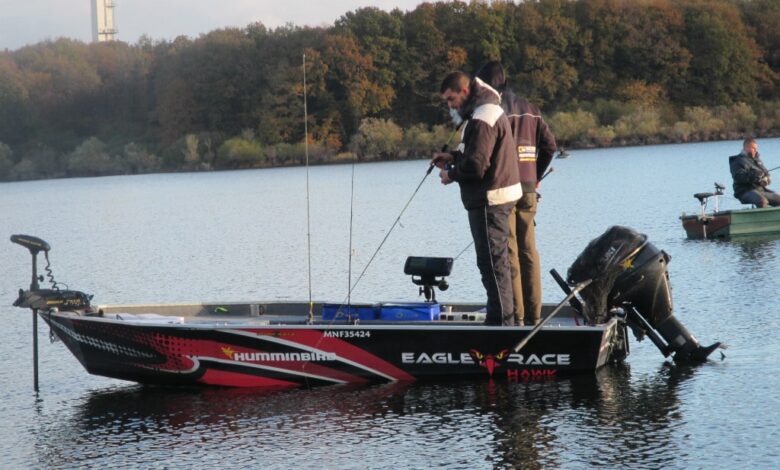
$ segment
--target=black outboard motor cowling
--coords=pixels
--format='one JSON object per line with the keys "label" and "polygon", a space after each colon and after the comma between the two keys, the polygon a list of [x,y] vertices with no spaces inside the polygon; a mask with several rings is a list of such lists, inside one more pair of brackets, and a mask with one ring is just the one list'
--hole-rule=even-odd
{"label": "black outboard motor cowling", "polygon": [[[647,241],[647,236],[626,227],[614,226],[592,241],[569,268],[567,281],[571,286],[591,278],[593,282],[581,291],[584,302],[584,316],[590,324],[602,323],[607,320],[613,308],[623,308],[627,313],[627,319],[634,330],[645,330],[664,355],[674,354],[674,360],[705,360],[721,343],[717,343],[703,348],[689,331],[674,317],[667,265],[670,260],[670,256]],[[662,340],[656,335],[657,330]]]}

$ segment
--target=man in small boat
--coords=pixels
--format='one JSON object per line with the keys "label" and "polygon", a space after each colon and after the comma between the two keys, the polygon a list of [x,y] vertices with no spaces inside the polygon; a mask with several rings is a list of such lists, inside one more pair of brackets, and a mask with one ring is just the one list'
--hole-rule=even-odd
{"label": "man in small boat", "polygon": [[477,76],[501,94],[501,105],[510,122],[516,146],[516,160],[518,160],[523,194],[514,207],[510,216],[510,234],[509,245],[511,272],[512,276],[516,319],[521,324],[534,325],[540,321],[542,305],[540,260],[535,241],[535,215],[537,211],[537,190],[542,176],[551,163],[556,150],[556,143],[554,135],[543,118],[538,107],[519,97],[507,88],[507,79],[502,65],[496,61],[490,61],[477,72]]}
{"label": "man in small boat", "polygon": [[462,122],[461,142],[455,151],[434,153],[432,163],[440,169],[440,180],[444,186],[456,181],[459,185],[462,202],[467,212],[482,281],[487,293],[487,310],[485,323],[489,325],[515,325],[513,292],[509,261],[508,243],[509,233],[509,216],[516,202],[523,194],[512,131],[509,122],[500,105],[500,94],[478,78],[473,79],[463,72],[452,72],[442,82],[440,93],[447,104],[453,119]]}
{"label": "man in small boat", "polygon": [[758,153],[758,144],[754,138],[746,138],[743,143],[743,148],[740,154],[729,157],[730,169],[733,179],[734,196],[743,203],[752,204],[760,208],[771,206],[780,206],[780,195],[767,188],[771,181],[769,172],[763,164]]}

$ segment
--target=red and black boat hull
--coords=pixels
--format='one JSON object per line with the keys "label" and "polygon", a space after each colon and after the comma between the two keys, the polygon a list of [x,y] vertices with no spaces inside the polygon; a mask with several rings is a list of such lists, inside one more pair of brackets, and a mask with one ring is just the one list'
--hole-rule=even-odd
{"label": "red and black boat hull", "polygon": [[91,374],[148,384],[202,385],[252,387],[294,387],[346,383],[407,381],[431,378],[470,377],[480,378],[547,379],[579,372],[591,372],[613,359],[626,355],[625,327],[615,319],[596,327],[558,325],[543,328],[518,354],[512,348],[531,331],[529,327],[487,327],[480,324],[460,325],[433,322],[398,324],[288,324],[253,326],[166,324],[143,324],[75,314],[71,312],[55,312],[42,315],[55,333]]}

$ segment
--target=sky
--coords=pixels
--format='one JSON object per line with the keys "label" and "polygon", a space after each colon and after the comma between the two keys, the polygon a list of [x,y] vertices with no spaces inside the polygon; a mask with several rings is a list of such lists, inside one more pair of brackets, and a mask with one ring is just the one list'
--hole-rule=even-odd
{"label": "sky", "polygon": [[[212,30],[227,27],[243,27],[251,23],[260,22],[271,28],[287,24],[317,26],[330,25],[345,13],[363,7],[373,6],[389,11],[396,7],[404,11],[414,9],[423,0],[170,0],[115,0],[115,22],[119,40],[133,44],[145,33],[154,40],[172,39],[183,34],[193,38]],[[64,37],[89,42],[92,38],[91,13],[91,0],[0,0],[0,50],[15,50],[26,45],[46,40]]]}

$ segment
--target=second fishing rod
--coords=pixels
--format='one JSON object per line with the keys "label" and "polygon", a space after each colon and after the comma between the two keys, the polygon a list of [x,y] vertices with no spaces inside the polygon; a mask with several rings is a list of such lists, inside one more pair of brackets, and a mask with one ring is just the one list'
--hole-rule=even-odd
{"label": "second fishing rod", "polygon": [[[472,240],[459,252],[453,260],[454,261],[460,258],[469,248],[473,246],[474,241]],[[550,167],[542,176],[539,180],[540,183],[550,174],[554,171],[554,167]],[[541,194],[536,192],[537,201],[541,199]],[[535,220],[534,223],[535,225]]]}
{"label": "second fishing rod", "polygon": [[[392,232],[398,224],[402,216],[413,200],[419,191],[426,179],[431,173],[435,166],[434,162],[431,162],[425,174],[413,192],[409,199],[403,207],[383,239],[367,263],[354,283],[349,287],[347,295],[341,306],[348,305],[351,300],[351,294],[364,275],[387,240]],[[447,152],[450,144],[455,136],[459,131],[461,127],[457,126],[441,149],[441,152]],[[350,239],[351,237],[351,223],[350,225]],[[351,276],[351,268],[350,270],[350,278]]]}

